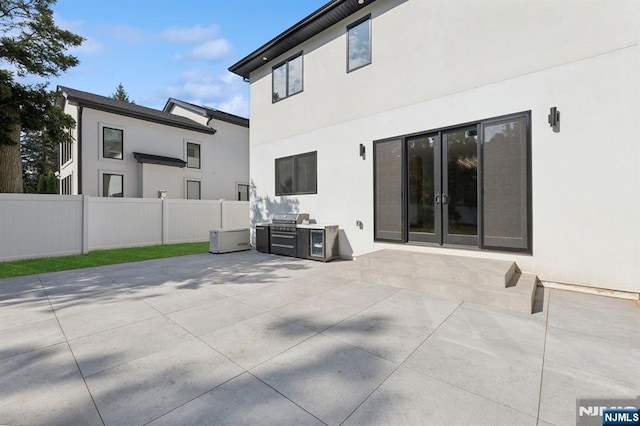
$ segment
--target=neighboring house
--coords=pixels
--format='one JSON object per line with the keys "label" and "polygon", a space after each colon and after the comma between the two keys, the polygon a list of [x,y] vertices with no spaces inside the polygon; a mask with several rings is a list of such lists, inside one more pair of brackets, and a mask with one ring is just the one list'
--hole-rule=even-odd
{"label": "neighboring house", "polygon": [[59,87],[59,103],[76,121],[76,128],[71,131],[75,143],[60,145],[60,190],[62,194],[86,194],[91,196],[157,198],[163,195],[169,198],[196,199],[223,199],[232,200],[245,199],[249,180],[249,120],[221,112],[215,116],[215,120],[203,121],[65,87]]}
{"label": "neighboring house", "polygon": [[[241,153],[244,159],[248,161],[249,155],[249,120],[245,118],[214,109],[170,98],[167,102],[163,110],[174,115],[185,117],[208,127],[216,129],[215,139],[222,150],[236,150],[240,140],[243,149]],[[245,176],[249,174],[248,163],[240,164],[234,161],[222,162],[218,163],[216,173],[222,176],[234,176],[241,171]],[[237,181],[229,181],[230,185],[235,185],[238,201],[249,201],[249,180],[245,179]]]}
{"label": "neighboring house", "polygon": [[251,88],[251,177],[255,190],[253,222],[263,221],[277,210],[295,209],[323,222],[340,224],[340,255],[349,257],[397,244],[414,246],[420,251],[514,260],[523,270],[534,272],[543,280],[640,293],[640,77],[640,2],[632,0],[583,2],[565,1],[379,0],[333,0],[229,68],[247,80]]}

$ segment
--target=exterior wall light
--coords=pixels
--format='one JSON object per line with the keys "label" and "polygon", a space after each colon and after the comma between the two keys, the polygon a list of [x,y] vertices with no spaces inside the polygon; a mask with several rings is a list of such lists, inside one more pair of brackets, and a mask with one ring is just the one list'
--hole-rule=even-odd
{"label": "exterior wall light", "polygon": [[557,108],[556,106],[550,108],[550,112],[548,116],[548,122],[553,131],[557,133],[560,131],[560,113]]}
{"label": "exterior wall light", "polygon": [[364,160],[366,156],[365,144],[360,144],[359,147],[359,153],[360,157]]}

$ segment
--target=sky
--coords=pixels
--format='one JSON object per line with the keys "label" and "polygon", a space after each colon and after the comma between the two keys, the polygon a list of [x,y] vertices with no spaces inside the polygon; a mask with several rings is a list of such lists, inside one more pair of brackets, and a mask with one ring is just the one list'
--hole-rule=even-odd
{"label": "sky", "polygon": [[57,26],[83,36],[86,40],[82,45],[69,51],[81,61],[79,65],[49,80],[50,90],[60,85],[105,96],[111,96],[120,82],[132,101],[139,105],[162,109],[170,97],[242,116],[249,117],[249,84],[228,71],[229,67],[247,55],[325,4],[329,0],[246,0],[242,1],[214,0],[59,0],[52,7]]}

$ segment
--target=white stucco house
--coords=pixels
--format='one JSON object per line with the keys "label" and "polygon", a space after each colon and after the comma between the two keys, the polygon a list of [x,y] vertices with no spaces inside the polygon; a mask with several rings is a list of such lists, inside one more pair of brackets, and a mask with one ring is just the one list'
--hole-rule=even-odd
{"label": "white stucco house", "polygon": [[640,51],[640,2],[633,0],[606,1],[332,0],[229,68],[251,84],[250,172],[255,191],[252,210],[254,224],[286,210],[308,213],[319,221],[340,225],[340,256],[351,257],[388,247],[407,247],[426,252],[514,260],[523,271],[536,272],[540,280],[639,293],[640,289]]}
{"label": "white stucco house", "polygon": [[[71,131],[75,143],[62,144],[60,148],[60,194],[85,194],[98,197],[119,197],[201,199],[247,200],[249,187],[249,120],[241,117],[208,108],[200,107],[172,99],[166,104],[171,109],[162,111],[66,87],[58,87],[60,105],[76,120],[76,128]],[[206,114],[191,113],[189,109],[206,110]]]}

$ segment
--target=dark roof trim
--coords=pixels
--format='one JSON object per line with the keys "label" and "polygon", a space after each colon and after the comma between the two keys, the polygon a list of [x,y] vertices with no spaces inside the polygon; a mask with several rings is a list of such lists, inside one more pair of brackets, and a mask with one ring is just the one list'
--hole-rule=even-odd
{"label": "dark roof trim", "polygon": [[187,164],[184,160],[176,158],[134,152],[134,156],[139,163],[145,163],[175,167],[184,168]]}
{"label": "dark roof trim", "polygon": [[168,113],[172,105],[178,105],[197,114],[201,115],[210,119],[214,119],[249,128],[249,119],[225,112],[204,106],[197,105],[184,101],[173,98],[169,98],[163,110]]}
{"label": "dark roof trim", "polygon": [[93,109],[126,116],[138,119],[208,134],[214,134],[216,130],[200,124],[192,120],[163,111],[141,106],[135,104],[106,97],[62,86],[58,86],[58,92],[71,103]]}
{"label": "dark roof trim", "polygon": [[229,71],[248,79],[251,72],[263,65],[302,43],[375,1],[376,0],[332,0],[299,22],[230,67]]}

